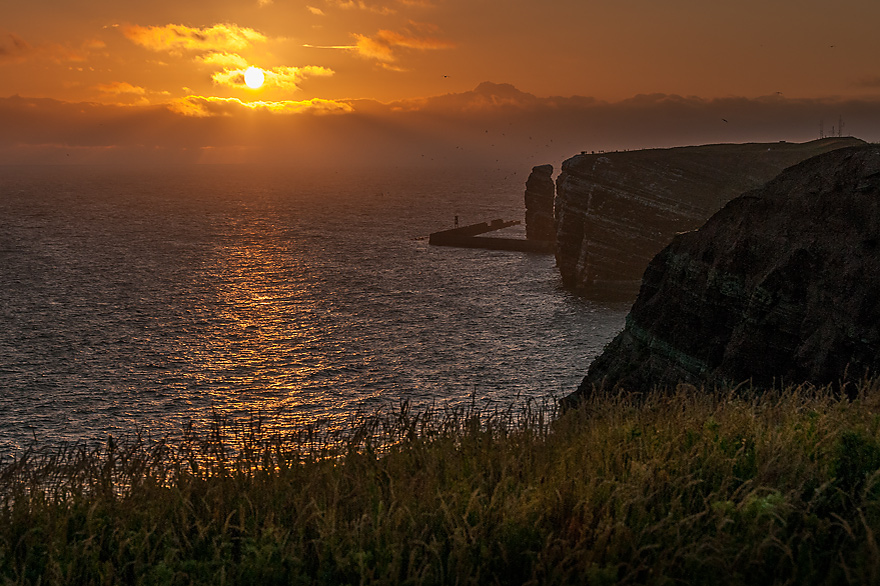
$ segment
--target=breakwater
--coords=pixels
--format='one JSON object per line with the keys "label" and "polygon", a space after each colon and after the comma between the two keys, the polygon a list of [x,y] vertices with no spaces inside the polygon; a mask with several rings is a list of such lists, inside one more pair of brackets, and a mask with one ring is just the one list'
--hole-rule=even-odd
{"label": "breakwater", "polygon": [[521,224],[520,220],[510,220],[496,219],[489,222],[484,222],[431,233],[429,237],[429,244],[439,246],[446,246],[539,253],[551,254],[555,251],[554,242],[550,241],[494,237],[483,237],[479,235]]}

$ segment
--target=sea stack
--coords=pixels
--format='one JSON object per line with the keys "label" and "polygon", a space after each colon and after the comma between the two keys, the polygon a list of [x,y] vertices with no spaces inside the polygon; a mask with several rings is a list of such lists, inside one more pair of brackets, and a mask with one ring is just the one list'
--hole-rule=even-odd
{"label": "sea stack", "polygon": [[676,236],[652,261],[645,272],[640,292],[622,331],[593,363],[576,393],[567,399],[568,403],[599,388],[619,387],[636,393],[656,387],[672,387],[681,382],[705,385],[750,382],[758,386],[809,383],[821,385],[856,381],[880,368],[880,147],[864,146],[836,150],[810,159],[786,170],[766,185],[732,200],[700,229]]}
{"label": "sea stack", "polygon": [[547,164],[533,167],[526,183],[525,200],[526,216],[526,236],[528,240],[555,241],[554,203],[555,195],[555,186],[552,178],[553,166]]}

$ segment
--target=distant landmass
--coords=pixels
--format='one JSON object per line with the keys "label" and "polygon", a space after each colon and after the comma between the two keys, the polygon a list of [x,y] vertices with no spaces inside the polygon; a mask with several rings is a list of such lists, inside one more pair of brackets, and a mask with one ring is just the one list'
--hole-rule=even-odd
{"label": "distant landmass", "polygon": [[[565,161],[556,182],[555,205],[555,231],[557,264],[565,285],[587,295],[613,294],[634,297],[649,261],[679,233],[696,229],[730,200],[747,191],[761,186],[786,168],[817,155],[842,148],[867,144],[854,137],[820,139],[804,143],[764,143],[726,144],[616,152],[584,152]],[[546,176],[546,167],[536,167],[533,172]]]}

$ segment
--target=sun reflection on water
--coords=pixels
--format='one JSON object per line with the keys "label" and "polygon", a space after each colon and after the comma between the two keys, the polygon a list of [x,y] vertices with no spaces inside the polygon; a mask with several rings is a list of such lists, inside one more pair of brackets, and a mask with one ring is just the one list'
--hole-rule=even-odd
{"label": "sun reflection on water", "polygon": [[488,406],[569,391],[587,364],[622,324],[625,308],[602,308],[572,297],[560,289],[551,257],[432,247],[417,238],[449,222],[450,209],[479,220],[520,213],[521,185],[487,175],[376,174],[372,176],[264,175],[256,183],[246,168],[182,169],[165,177],[116,171],[72,169],[26,175],[19,197],[0,198],[0,214],[7,224],[1,240],[0,270],[6,277],[0,298],[5,320],[0,336],[0,451],[23,447],[32,436],[46,442],[94,439],[139,431],[158,437],[192,426],[194,430],[208,430],[215,415],[239,419],[262,413],[268,428],[290,430],[322,421],[343,427],[355,413],[367,413],[407,400],[417,404],[466,404],[473,398]]}

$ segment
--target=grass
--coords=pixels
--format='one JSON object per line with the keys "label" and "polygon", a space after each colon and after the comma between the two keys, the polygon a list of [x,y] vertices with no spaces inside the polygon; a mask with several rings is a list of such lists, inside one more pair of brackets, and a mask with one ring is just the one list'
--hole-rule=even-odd
{"label": "grass", "polygon": [[800,387],[758,394],[734,390],[708,392],[684,386],[671,393],[595,397],[559,418],[549,409],[527,405],[517,412],[481,414],[473,410],[411,410],[406,407],[368,417],[346,432],[311,429],[285,436],[264,431],[259,419],[237,426],[218,420],[208,438],[189,434],[179,443],[135,441],[27,454],[0,467],[0,576],[3,584],[802,584],[878,583],[880,574],[880,381],[866,381],[854,399],[841,399],[829,390]]}

